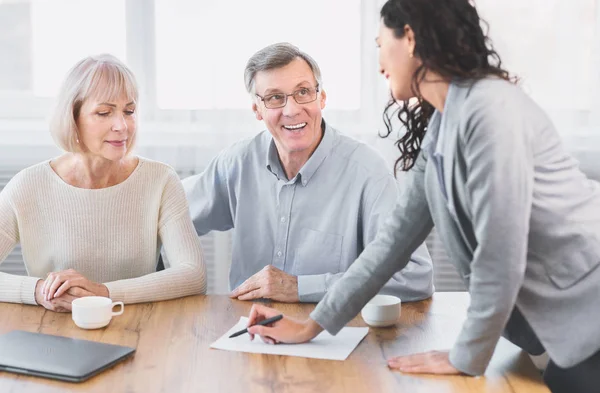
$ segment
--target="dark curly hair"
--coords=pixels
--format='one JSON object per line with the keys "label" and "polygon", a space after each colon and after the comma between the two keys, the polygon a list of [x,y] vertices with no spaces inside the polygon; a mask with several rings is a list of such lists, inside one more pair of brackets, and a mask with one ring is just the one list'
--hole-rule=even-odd
{"label": "dark curly hair", "polygon": [[501,59],[492,46],[491,41],[482,28],[481,24],[485,25],[487,30],[487,23],[480,18],[474,5],[468,0],[388,0],[381,9],[382,21],[386,27],[392,29],[396,38],[403,38],[405,26],[410,26],[414,33],[415,39],[414,53],[422,62],[412,77],[411,87],[416,96],[415,103],[407,101],[398,104],[393,97],[386,107],[383,116],[387,134],[379,136],[386,138],[393,132],[392,120],[395,115],[406,129],[405,134],[395,143],[400,151],[400,156],[395,163],[394,169],[395,175],[399,166],[405,171],[412,168],[421,149],[421,143],[427,129],[429,121],[435,108],[421,97],[419,86],[428,70],[436,73],[445,79],[472,80],[481,79],[492,75],[517,83],[517,78],[511,77],[508,72],[501,67]]}

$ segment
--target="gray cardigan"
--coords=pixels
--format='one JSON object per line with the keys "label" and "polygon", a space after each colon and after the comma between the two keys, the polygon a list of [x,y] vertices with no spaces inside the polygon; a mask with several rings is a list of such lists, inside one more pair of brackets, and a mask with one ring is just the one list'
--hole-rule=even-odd
{"label": "gray cardigan", "polygon": [[453,263],[467,285],[472,298],[466,321],[450,355],[450,360],[457,369],[472,375],[483,374],[501,334],[532,353],[546,352],[559,367],[571,367],[600,350],[600,316],[597,303],[600,295],[600,186],[582,174],[576,161],[567,154],[549,118],[519,87],[502,80],[492,78],[470,83],[454,84],[446,102],[444,113],[443,178],[446,195],[441,190],[434,161],[423,150],[408,175],[406,187],[395,208],[372,242],[314,310],[310,317],[334,335],[346,324],[395,272],[406,265],[411,254],[427,236],[434,224]]}

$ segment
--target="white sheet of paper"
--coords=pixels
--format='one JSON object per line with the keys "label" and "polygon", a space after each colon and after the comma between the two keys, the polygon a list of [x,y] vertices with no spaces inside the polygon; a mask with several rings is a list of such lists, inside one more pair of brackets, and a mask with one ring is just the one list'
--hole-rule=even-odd
{"label": "white sheet of paper", "polygon": [[228,337],[235,332],[246,328],[248,318],[242,316],[238,323],[210,346],[211,348],[241,352],[295,356],[311,358],[334,360],[345,360],[367,334],[369,329],[366,327],[344,327],[335,337],[323,330],[319,335],[309,342],[301,344],[279,344],[273,345],[264,343],[258,336],[251,342],[248,334],[244,334],[234,338]]}

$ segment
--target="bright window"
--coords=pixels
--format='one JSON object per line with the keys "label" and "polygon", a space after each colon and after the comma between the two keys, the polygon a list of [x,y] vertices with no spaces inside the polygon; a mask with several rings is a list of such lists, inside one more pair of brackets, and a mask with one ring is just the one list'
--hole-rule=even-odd
{"label": "bright window", "polygon": [[522,78],[522,86],[538,103],[547,108],[567,110],[590,110],[593,104],[598,72],[595,66],[594,52],[598,50],[598,5],[596,0],[577,0],[573,1],[555,0],[475,0],[482,17],[490,23],[490,35],[507,68]]}
{"label": "bright window", "polygon": [[124,60],[126,55],[125,0],[104,0],[100,2],[85,0],[32,0],[34,1],[0,4],[0,48],[2,61],[0,67],[0,90],[27,93],[37,97],[54,97],[68,69],[85,56],[102,53],[110,53]]}
{"label": "bright window", "polygon": [[361,65],[361,29],[360,0],[304,0],[300,3],[277,0],[237,0],[224,2],[188,0],[155,0],[156,29],[156,77],[158,106],[162,109],[248,109],[249,99],[244,87],[243,73],[246,62],[253,53],[271,43],[284,41],[291,42],[314,57],[320,66],[330,109],[355,110],[360,107]]}
{"label": "bright window", "polygon": [[34,0],[31,4],[33,93],[37,96],[51,96],[55,95],[66,72],[79,60],[89,55],[104,53],[110,53],[125,61],[126,47],[125,10],[125,0],[104,0],[100,2],[85,0]]}

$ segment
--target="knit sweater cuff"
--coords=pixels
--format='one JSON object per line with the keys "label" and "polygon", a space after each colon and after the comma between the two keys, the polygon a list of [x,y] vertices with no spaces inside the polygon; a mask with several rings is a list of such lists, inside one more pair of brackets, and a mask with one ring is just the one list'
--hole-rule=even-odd
{"label": "knit sweater cuff", "polygon": [[37,305],[35,298],[35,290],[37,282],[41,278],[35,277],[24,276],[22,279],[20,286],[20,294],[21,302],[24,304]]}
{"label": "knit sweater cuff", "polygon": [[118,283],[120,282],[117,281],[113,282],[103,284],[107,287],[107,288],[109,292],[109,298],[113,301],[121,301],[125,303],[126,303],[126,291],[123,285],[122,285]]}

